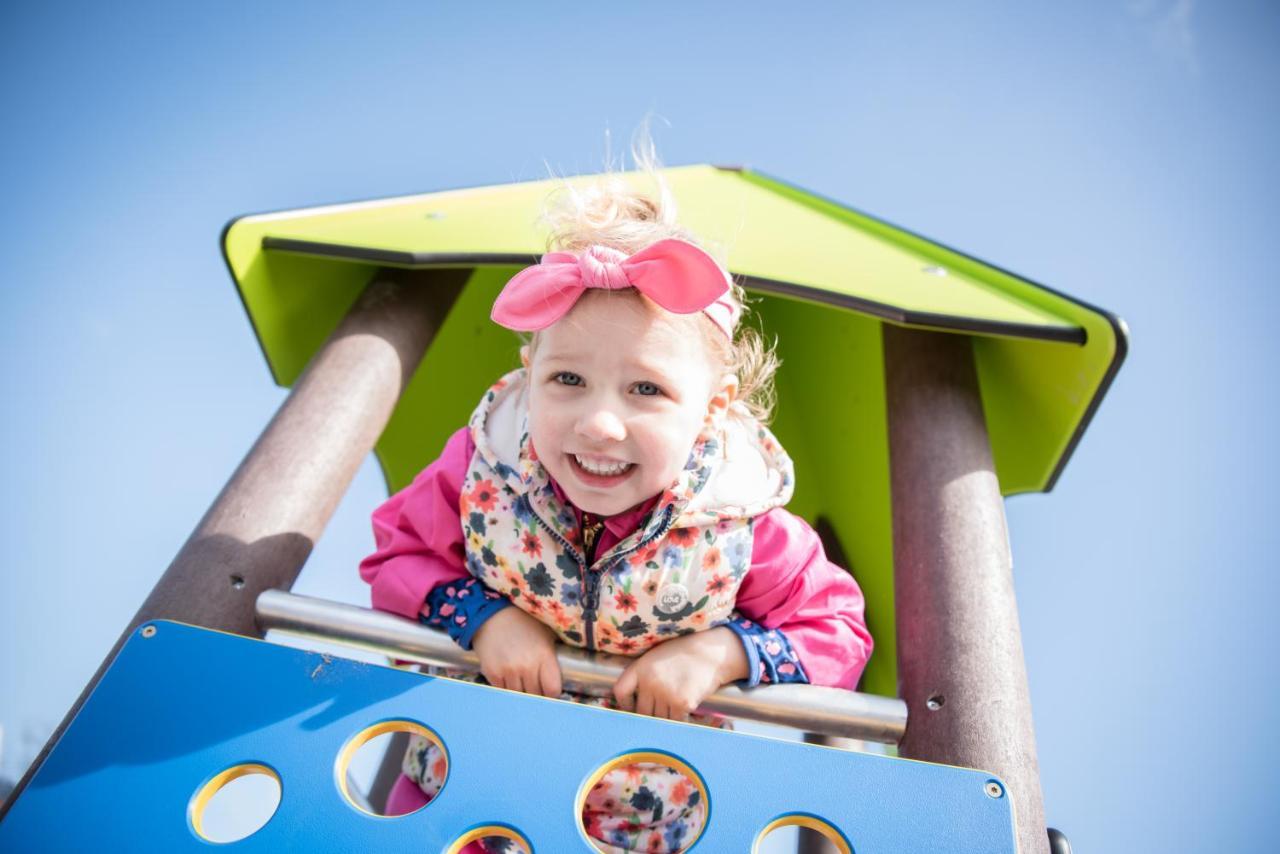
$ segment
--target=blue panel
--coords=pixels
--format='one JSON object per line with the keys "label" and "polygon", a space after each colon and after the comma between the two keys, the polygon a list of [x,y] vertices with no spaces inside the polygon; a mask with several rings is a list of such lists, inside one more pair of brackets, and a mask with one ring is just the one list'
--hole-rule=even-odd
{"label": "blue panel", "polygon": [[[469,828],[501,822],[519,829],[541,854],[591,850],[579,831],[573,806],[580,787],[591,772],[619,754],[653,749],[675,754],[698,771],[708,786],[710,809],[706,830],[693,852],[748,852],[759,831],[780,814],[802,812],[822,817],[845,832],[857,854],[943,852],[994,854],[1015,851],[1009,798],[987,796],[988,773],[831,749],[640,717],[374,666],[163,621],[152,638],[132,637],[0,827],[0,851],[157,850],[171,852],[211,850],[188,825],[188,803],[206,780],[229,766],[255,761],[278,771],[282,790],[280,808],[260,832],[224,847],[233,852],[326,851],[442,852]],[[440,797],[415,814],[394,818],[370,817],[348,804],[336,786],[335,759],[348,738],[388,718],[417,720],[438,733],[450,753],[450,775]]]}

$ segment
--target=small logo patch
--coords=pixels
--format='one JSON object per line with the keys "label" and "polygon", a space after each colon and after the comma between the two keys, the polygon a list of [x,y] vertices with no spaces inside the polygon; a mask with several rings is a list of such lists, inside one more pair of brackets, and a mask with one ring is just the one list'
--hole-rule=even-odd
{"label": "small logo patch", "polygon": [[686,587],[677,583],[669,583],[661,588],[658,594],[658,607],[663,611],[669,613],[677,612],[686,606],[689,601],[689,593]]}

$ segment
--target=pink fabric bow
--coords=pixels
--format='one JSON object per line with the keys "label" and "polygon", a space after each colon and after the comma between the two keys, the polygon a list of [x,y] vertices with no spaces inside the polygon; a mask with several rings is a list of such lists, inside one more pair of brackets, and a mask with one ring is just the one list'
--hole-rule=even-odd
{"label": "pink fabric bow", "polygon": [[704,313],[731,339],[735,312],[729,299],[730,283],[725,271],[702,249],[680,240],[666,238],[629,257],[617,250],[601,246],[592,246],[580,253],[556,252],[545,254],[540,263],[522,270],[509,281],[495,301],[491,315],[495,323],[515,331],[534,331],[547,328],[566,314],[588,288],[617,289],[632,287],[668,311],[679,314]]}

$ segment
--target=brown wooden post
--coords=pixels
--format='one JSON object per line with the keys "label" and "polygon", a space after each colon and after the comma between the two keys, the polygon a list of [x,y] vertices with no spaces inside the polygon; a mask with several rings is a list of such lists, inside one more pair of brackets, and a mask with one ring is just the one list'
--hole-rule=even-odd
{"label": "brown wooden post", "polygon": [[253,611],[258,594],[267,588],[290,588],[346,489],[383,430],[401,394],[469,275],[469,270],[415,271],[385,270],[376,275],[294,385],[290,393],[138,611],[1,810],[0,817],[14,803],[133,631],[148,620],[169,619],[250,636],[260,636]]}
{"label": "brown wooden post", "polygon": [[908,726],[899,750],[902,756],[988,770],[1000,776],[1010,788],[1021,854],[1048,854],[1048,843],[1003,501],[993,463],[969,337],[909,329],[883,325],[892,495],[899,691],[908,706]]}

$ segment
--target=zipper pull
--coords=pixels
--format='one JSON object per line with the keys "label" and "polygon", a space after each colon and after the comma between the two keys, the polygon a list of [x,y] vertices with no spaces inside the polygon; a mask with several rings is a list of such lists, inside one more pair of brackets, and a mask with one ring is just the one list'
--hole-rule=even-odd
{"label": "zipper pull", "polygon": [[584,547],[584,558],[586,563],[589,567],[594,561],[597,538],[603,526],[603,522],[591,514],[584,512],[582,526],[582,539]]}

